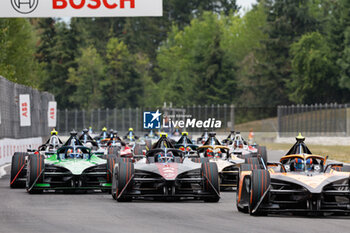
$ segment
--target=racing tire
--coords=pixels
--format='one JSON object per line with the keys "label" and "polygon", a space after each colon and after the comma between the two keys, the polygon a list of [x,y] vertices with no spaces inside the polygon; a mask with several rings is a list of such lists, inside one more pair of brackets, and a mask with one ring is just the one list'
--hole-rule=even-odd
{"label": "racing tire", "polygon": [[108,154],[106,157],[107,162],[106,165],[107,175],[106,179],[107,183],[112,183],[113,169],[115,165],[116,161],[116,159],[115,155],[111,154]]}
{"label": "racing tire", "polygon": [[220,198],[220,185],[218,171],[217,164],[215,163],[208,162],[204,162],[201,167],[202,169],[202,175],[204,179],[204,191],[209,192],[216,195],[215,197],[208,197],[204,198],[205,203],[206,202],[218,202]]}
{"label": "racing tire", "polygon": [[258,153],[262,158],[264,162],[265,166],[266,166],[268,161],[267,150],[265,146],[259,146],[258,149]]}
{"label": "racing tire", "polygon": [[255,157],[249,157],[251,158],[246,158],[245,160],[245,164],[247,164],[251,166],[251,170],[261,169],[262,165],[261,167],[261,162],[259,158]]}
{"label": "racing tire", "polygon": [[253,214],[253,211],[261,200],[265,193],[268,189],[270,185],[270,175],[268,171],[266,170],[260,169],[256,169],[258,170],[252,170],[251,179],[250,197],[249,206],[248,204],[250,216],[251,215],[264,215],[264,213],[263,213],[257,209]]}
{"label": "racing tire", "polygon": [[34,156],[30,156],[30,158],[27,167],[27,177],[26,188],[28,193],[33,194],[38,194],[43,192],[43,190],[39,190],[33,189],[34,185],[43,181],[43,174],[45,169],[44,156],[39,154],[40,155]]}
{"label": "racing tire", "polygon": [[134,155],[142,155],[143,153],[142,154],[142,149],[141,145],[137,144],[136,144],[133,153],[134,151]]}
{"label": "racing tire", "polygon": [[26,182],[24,181],[19,181],[18,178],[27,176],[26,175],[25,172],[26,161],[26,157],[28,157],[28,154],[23,152],[16,152],[12,157],[11,170],[10,183],[10,187],[13,188],[25,188],[26,184]]}
{"label": "racing tire", "polygon": [[152,140],[148,139],[146,141],[145,139],[146,147],[146,151],[149,151],[152,147]]}
{"label": "racing tire", "polygon": [[[248,213],[249,211],[248,206],[243,206],[243,207],[239,205],[239,191],[241,191],[242,195],[241,193],[241,198],[245,195],[247,194],[242,192],[246,192],[245,184],[246,186],[245,179],[242,184],[242,189],[240,186],[240,178],[239,174],[237,180],[236,197],[236,206],[238,211],[244,213]],[[250,169],[250,166],[247,165],[246,167],[248,168],[249,167]],[[247,164],[243,164],[241,165],[245,165]],[[248,171],[247,169],[246,171]]]}
{"label": "racing tire", "polygon": [[192,158],[191,161],[197,163],[208,163],[209,161],[209,159],[207,158]]}
{"label": "racing tire", "polygon": [[243,171],[252,171],[253,169],[251,168],[253,168],[251,164],[248,164],[244,163],[246,164],[241,164],[240,167],[240,172]]}
{"label": "racing tire", "polygon": [[133,178],[134,172],[134,164],[130,162],[120,162],[117,167],[116,165],[115,167],[114,176],[112,184],[112,194],[113,198],[119,202],[130,202],[132,201],[132,197],[126,197],[122,196],[118,197],[121,192],[125,189],[127,184],[132,181],[131,179]]}
{"label": "racing tire", "polygon": [[119,149],[117,148],[118,147],[112,146],[108,148],[108,154],[111,154],[117,157],[119,152]]}

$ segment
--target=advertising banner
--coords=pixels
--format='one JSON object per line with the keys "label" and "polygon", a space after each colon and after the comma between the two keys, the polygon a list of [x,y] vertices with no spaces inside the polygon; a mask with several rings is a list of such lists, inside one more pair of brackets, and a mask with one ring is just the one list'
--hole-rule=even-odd
{"label": "advertising banner", "polygon": [[20,126],[23,127],[27,126],[31,126],[31,117],[30,100],[30,96],[29,94],[19,95],[19,104],[20,122]]}
{"label": "advertising banner", "polygon": [[57,102],[51,101],[50,103],[49,101],[48,108],[48,127],[56,127],[57,121]]}
{"label": "advertising banner", "polygon": [[163,4],[162,0],[0,0],[0,17],[23,17],[21,18],[30,17],[123,17],[156,16],[162,16],[163,12]]}

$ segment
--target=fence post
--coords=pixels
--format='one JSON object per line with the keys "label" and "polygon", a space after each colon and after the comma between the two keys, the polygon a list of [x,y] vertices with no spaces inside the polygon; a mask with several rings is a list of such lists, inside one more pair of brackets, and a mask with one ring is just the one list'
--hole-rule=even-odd
{"label": "fence post", "polygon": [[117,110],[118,109],[114,108],[113,113],[113,125],[114,129],[118,130],[117,129]]}
{"label": "fence post", "polygon": [[98,123],[97,121],[98,127],[98,129],[101,129],[100,120],[100,108],[98,108],[97,113],[97,117]]}
{"label": "fence post", "polygon": [[74,130],[78,132],[77,125],[77,121],[78,111],[76,108],[74,114],[75,115],[74,124]]}
{"label": "fence post", "polygon": [[234,128],[235,125],[235,121],[234,123],[235,120],[234,113],[234,106],[235,105],[231,104],[230,109],[230,114],[231,126],[231,130],[234,130],[235,126]]}
{"label": "fence post", "polygon": [[281,106],[277,106],[277,136],[280,137],[281,121]]}
{"label": "fence post", "polygon": [[122,132],[124,132],[125,128],[125,108],[123,108],[122,111]]}
{"label": "fence post", "polygon": [[350,121],[349,116],[350,118],[350,112],[348,111],[350,111],[348,103],[347,105],[346,103],[344,107],[345,109],[345,126],[346,136],[350,136]]}
{"label": "fence post", "polygon": [[109,108],[106,108],[106,117],[105,115],[106,122],[106,126],[107,128],[113,128],[111,127],[110,127],[109,122]]}
{"label": "fence post", "polygon": [[136,132],[139,132],[139,122],[141,122],[137,119],[139,119],[139,108],[137,107],[135,111],[135,118]]}
{"label": "fence post", "polygon": [[68,135],[69,132],[68,127],[68,109],[65,109],[65,131]]}
{"label": "fence post", "polygon": [[83,128],[88,128],[85,123],[85,110],[82,110],[82,118]]}

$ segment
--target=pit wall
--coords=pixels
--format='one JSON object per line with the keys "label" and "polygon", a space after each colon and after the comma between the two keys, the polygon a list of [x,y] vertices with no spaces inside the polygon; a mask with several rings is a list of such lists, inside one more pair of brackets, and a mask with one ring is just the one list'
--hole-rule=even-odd
{"label": "pit wall", "polygon": [[11,162],[12,156],[15,152],[26,152],[28,148],[37,148],[42,144],[43,140],[40,136],[35,138],[19,139],[0,139],[0,166],[7,163]]}

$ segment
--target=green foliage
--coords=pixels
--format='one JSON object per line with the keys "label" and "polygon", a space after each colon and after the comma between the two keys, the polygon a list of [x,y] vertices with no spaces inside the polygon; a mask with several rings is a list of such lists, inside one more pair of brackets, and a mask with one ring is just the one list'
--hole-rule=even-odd
{"label": "green foliage", "polygon": [[33,56],[35,49],[35,44],[36,38],[32,31],[33,29],[29,22],[24,19],[0,19],[0,75],[1,75],[14,82],[34,87],[38,87],[38,81],[44,74],[40,66]]}
{"label": "green foliage", "polygon": [[[330,53],[330,49],[324,37],[319,32],[314,32],[312,33],[303,35],[302,38],[291,46],[292,64],[293,74],[291,80],[288,80],[287,86],[289,87],[290,93],[289,95],[291,100],[296,103],[305,103],[309,104],[316,103],[321,103],[334,101],[335,96],[334,93],[337,87],[337,82],[333,77],[334,75],[333,64],[329,55]],[[318,94],[322,92],[322,96]]]}
{"label": "green foliage", "polygon": [[113,108],[116,107],[120,108],[129,107],[134,107],[139,106],[139,102],[140,102],[143,95],[142,82],[141,76],[136,67],[138,61],[136,57],[130,53],[126,44],[116,38],[111,38],[107,45],[107,75],[105,79],[100,82],[100,87],[103,91],[102,102],[103,105],[109,108]]}
{"label": "green foliage", "polygon": [[99,108],[102,96],[102,91],[99,87],[100,82],[104,79],[104,72],[105,66],[102,59],[95,48],[91,47],[82,50],[81,56],[75,60],[78,66],[78,69],[69,68],[69,79],[66,81],[70,84],[75,86],[76,91],[69,96],[69,100],[73,103],[81,108],[86,109],[92,108],[95,109]]}

